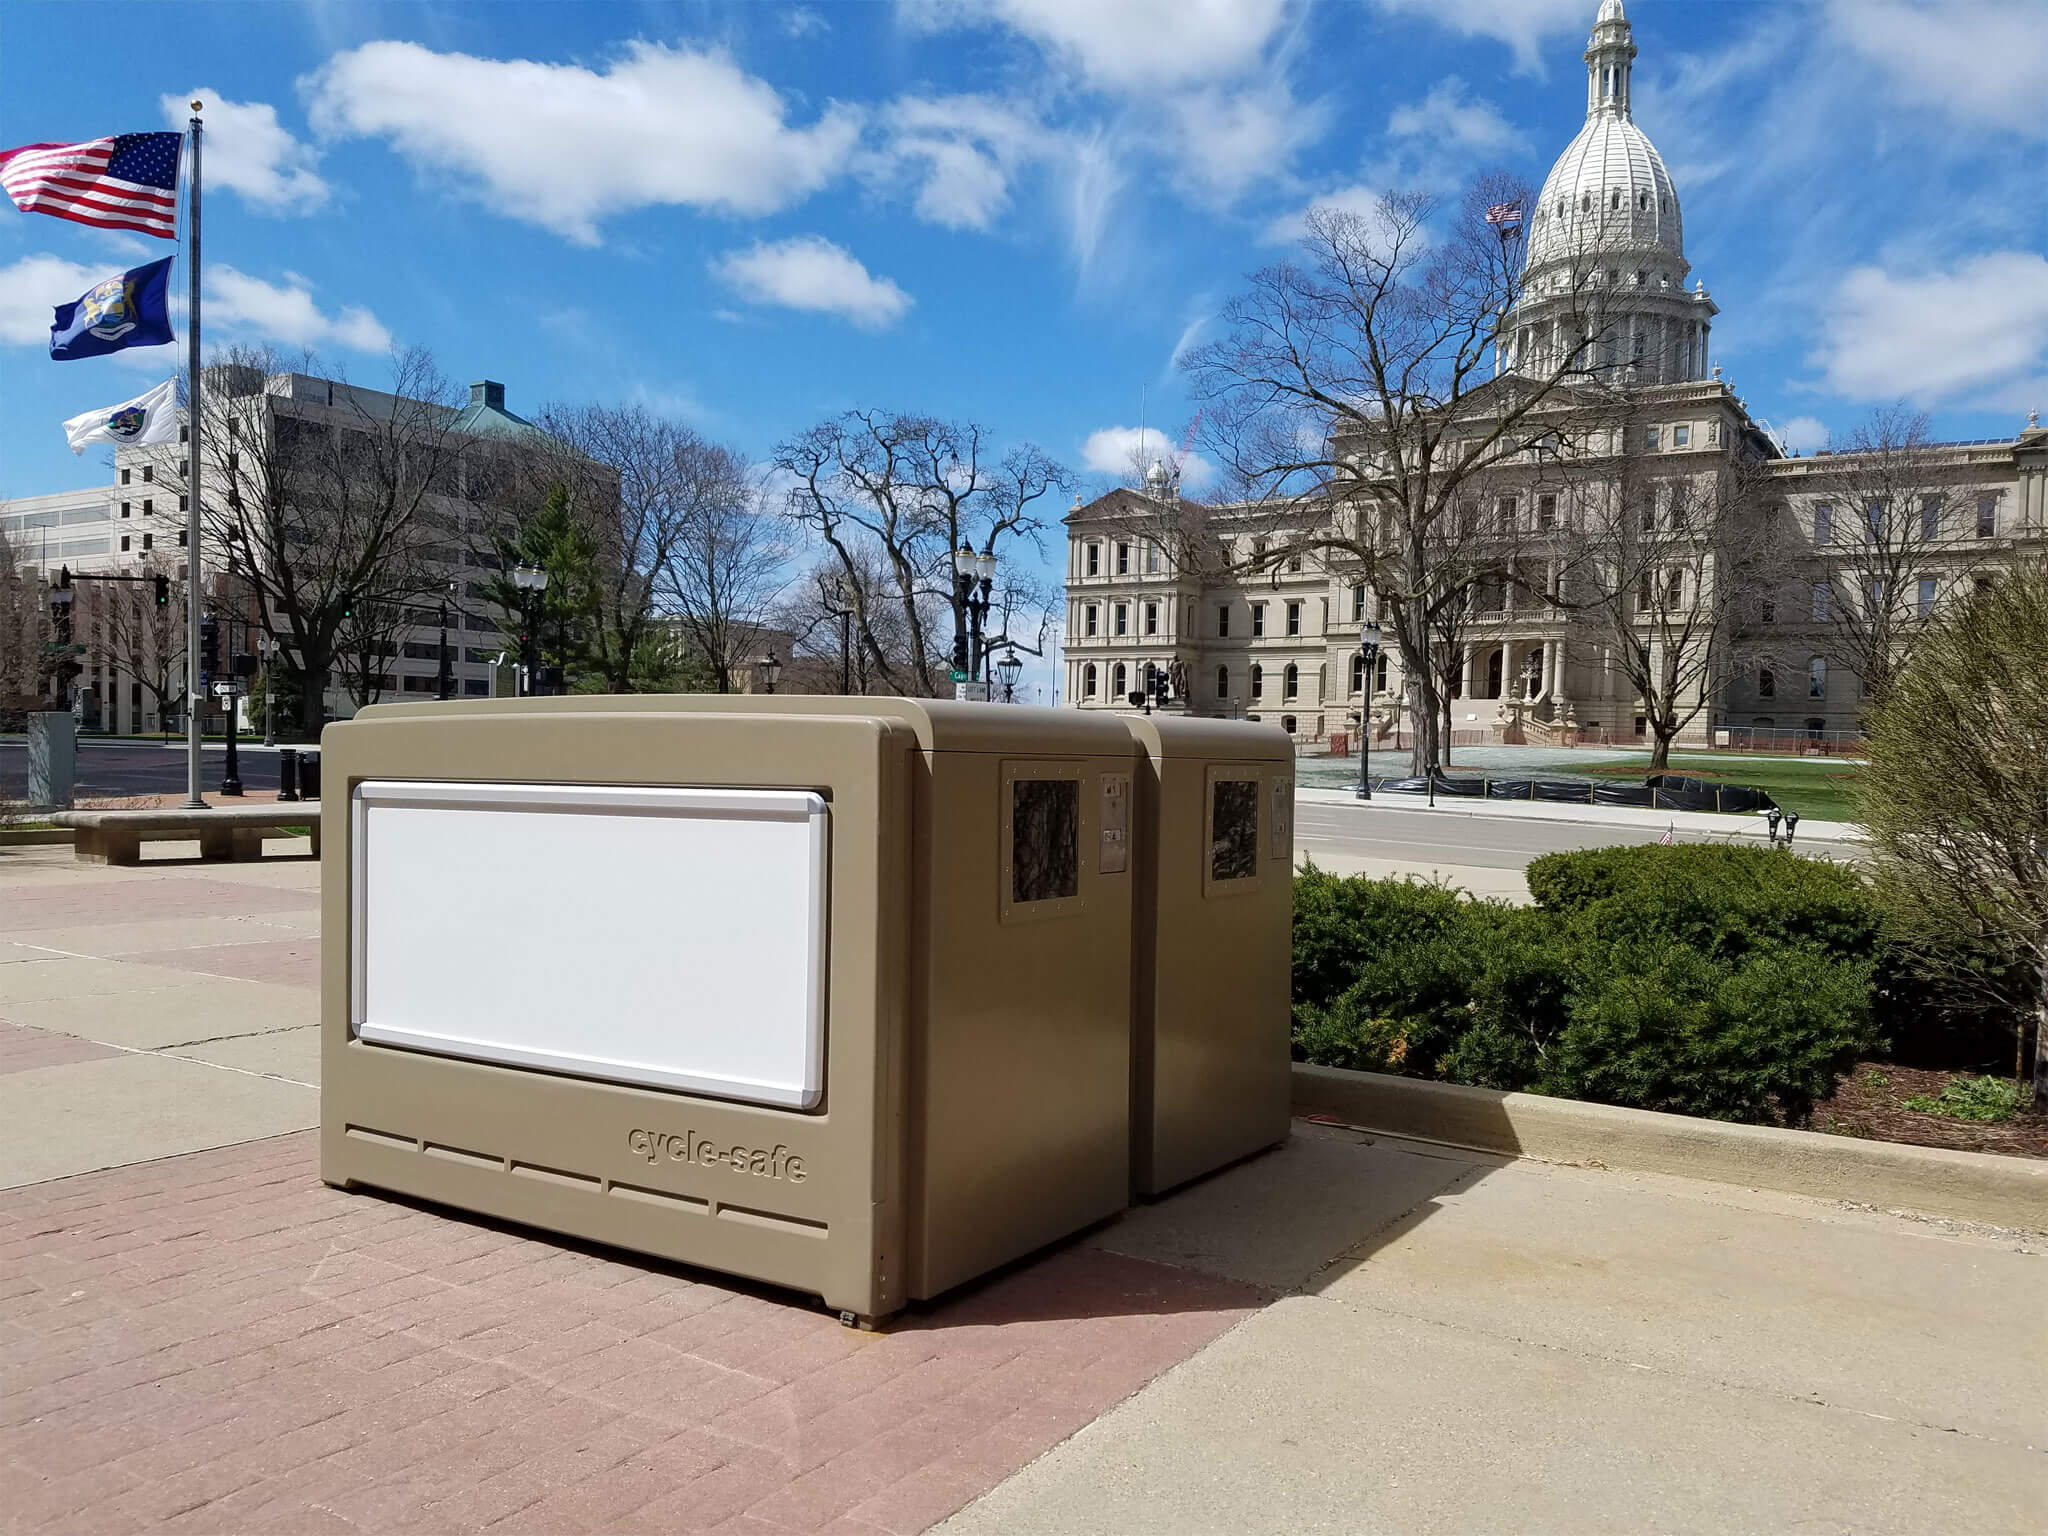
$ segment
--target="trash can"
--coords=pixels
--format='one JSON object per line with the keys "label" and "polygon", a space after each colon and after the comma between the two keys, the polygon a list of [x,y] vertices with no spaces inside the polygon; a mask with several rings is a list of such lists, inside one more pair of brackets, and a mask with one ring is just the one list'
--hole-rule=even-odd
{"label": "trash can", "polygon": [[818,1294],[847,1320],[874,1318],[948,1289],[1124,1208],[1129,1194],[1131,905],[1128,817],[1137,756],[1130,734],[1111,716],[933,701],[748,697],[578,696],[372,706],[322,736],[336,791],[323,868],[322,1176],[332,1185],[368,1186]]}
{"label": "trash can", "polygon": [[1294,753],[1288,733],[1269,725],[1153,714],[1121,717],[1141,749],[1137,788],[1133,987],[1133,1191],[1151,1197],[1287,1139],[1291,1112],[1291,949]]}

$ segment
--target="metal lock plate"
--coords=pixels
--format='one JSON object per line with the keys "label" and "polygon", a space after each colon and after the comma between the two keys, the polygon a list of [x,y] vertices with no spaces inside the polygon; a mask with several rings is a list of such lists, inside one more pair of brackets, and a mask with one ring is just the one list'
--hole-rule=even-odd
{"label": "metal lock plate", "polygon": [[1102,778],[1098,873],[1106,874],[1124,873],[1128,870],[1130,802],[1132,778],[1127,774],[1104,774]]}

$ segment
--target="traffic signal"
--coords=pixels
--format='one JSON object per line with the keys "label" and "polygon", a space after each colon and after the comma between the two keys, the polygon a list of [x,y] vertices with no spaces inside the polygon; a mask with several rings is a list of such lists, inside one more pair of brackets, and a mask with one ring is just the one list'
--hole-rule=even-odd
{"label": "traffic signal", "polygon": [[162,574],[156,574],[153,579],[155,602],[156,606],[160,608],[167,607],[170,599],[170,587],[169,578]]}
{"label": "traffic signal", "polygon": [[203,619],[201,626],[201,656],[202,672],[210,676],[219,671],[219,630],[217,621],[210,616]]}

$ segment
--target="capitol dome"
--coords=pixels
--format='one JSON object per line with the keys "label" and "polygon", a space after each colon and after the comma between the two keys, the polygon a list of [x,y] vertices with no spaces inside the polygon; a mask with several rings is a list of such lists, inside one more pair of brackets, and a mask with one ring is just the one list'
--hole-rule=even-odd
{"label": "capitol dome", "polygon": [[1501,370],[1582,366],[1618,384],[1667,384],[1703,379],[1708,372],[1710,322],[1717,309],[1703,287],[1684,288],[1688,272],[1678,197],[1662,158],[1632,117],[1631,74],[1637,51],[1622,0],[1601,0],[1584,58],[1587,65],[1586,120],[1555,162],[1526,218],[1527,241],[1522,291],[1495,357]]}
{"label": "capitol dome", "polygon": [[1609,251],[1668,257],[1678,270],[1666,270],[1665,283],[1682,281],[1684,274],[1682,224],[1676,192],[1660,154],[1631,117],[1630,78],[1636,52],[1621,0],[1603,0],[1587,52],[1588,94],[1586,123],[1553,164],[1529,221],[1528,259],[1532,273],[1541,265]]}

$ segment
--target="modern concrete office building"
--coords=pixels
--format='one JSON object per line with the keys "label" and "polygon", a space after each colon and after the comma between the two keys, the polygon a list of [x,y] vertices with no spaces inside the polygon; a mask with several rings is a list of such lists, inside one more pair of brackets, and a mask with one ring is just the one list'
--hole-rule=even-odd
{"label": "modern concrete office building", "polygon": [[[20,559],[47,583],[59,572],[145,578],[126,583],[76,582],[67,622],[73,641],[85,646],[67,689],[84,727],[126,735],[172,728],[182,690],[188,460],[183,444],[113,449],[111,482],[103,487],[0,501],[0,527],[13,539]],[[417,592],[357,678],[331,669],[325,707],[334,718],[352,715],[363,692],[385,699],[434,697],[439,686],[441,601],[445,596],[455,696],[487,696],[493,662],[517,641],[500,631],[497,612],[481,590],[491,562],[481,537],[477,498],[459,477],[449,477],[409,514],[420,526],[407,542],[421,569]],[[293,372],[209,381],[228,391],[235,431],[274,450],[280,428],[349,430],[408,411],[430,415],[441,432],[485,444],[515,442],[539,430],[505,408],[504,385],[487,379],[470,385],[467,406],[449,410],[321,377]],[[208,607],[222,616],[221,653],[259,652],[262,644],[247,595],[239,592],[210,521],[201,563]],[[228,499],[235,449],[212,444],[203,469],[209,519]],[[174,599],[159,613],[148,579],[161,573],[174,585]],[[451,467],[466,456],[451,452]]]}

